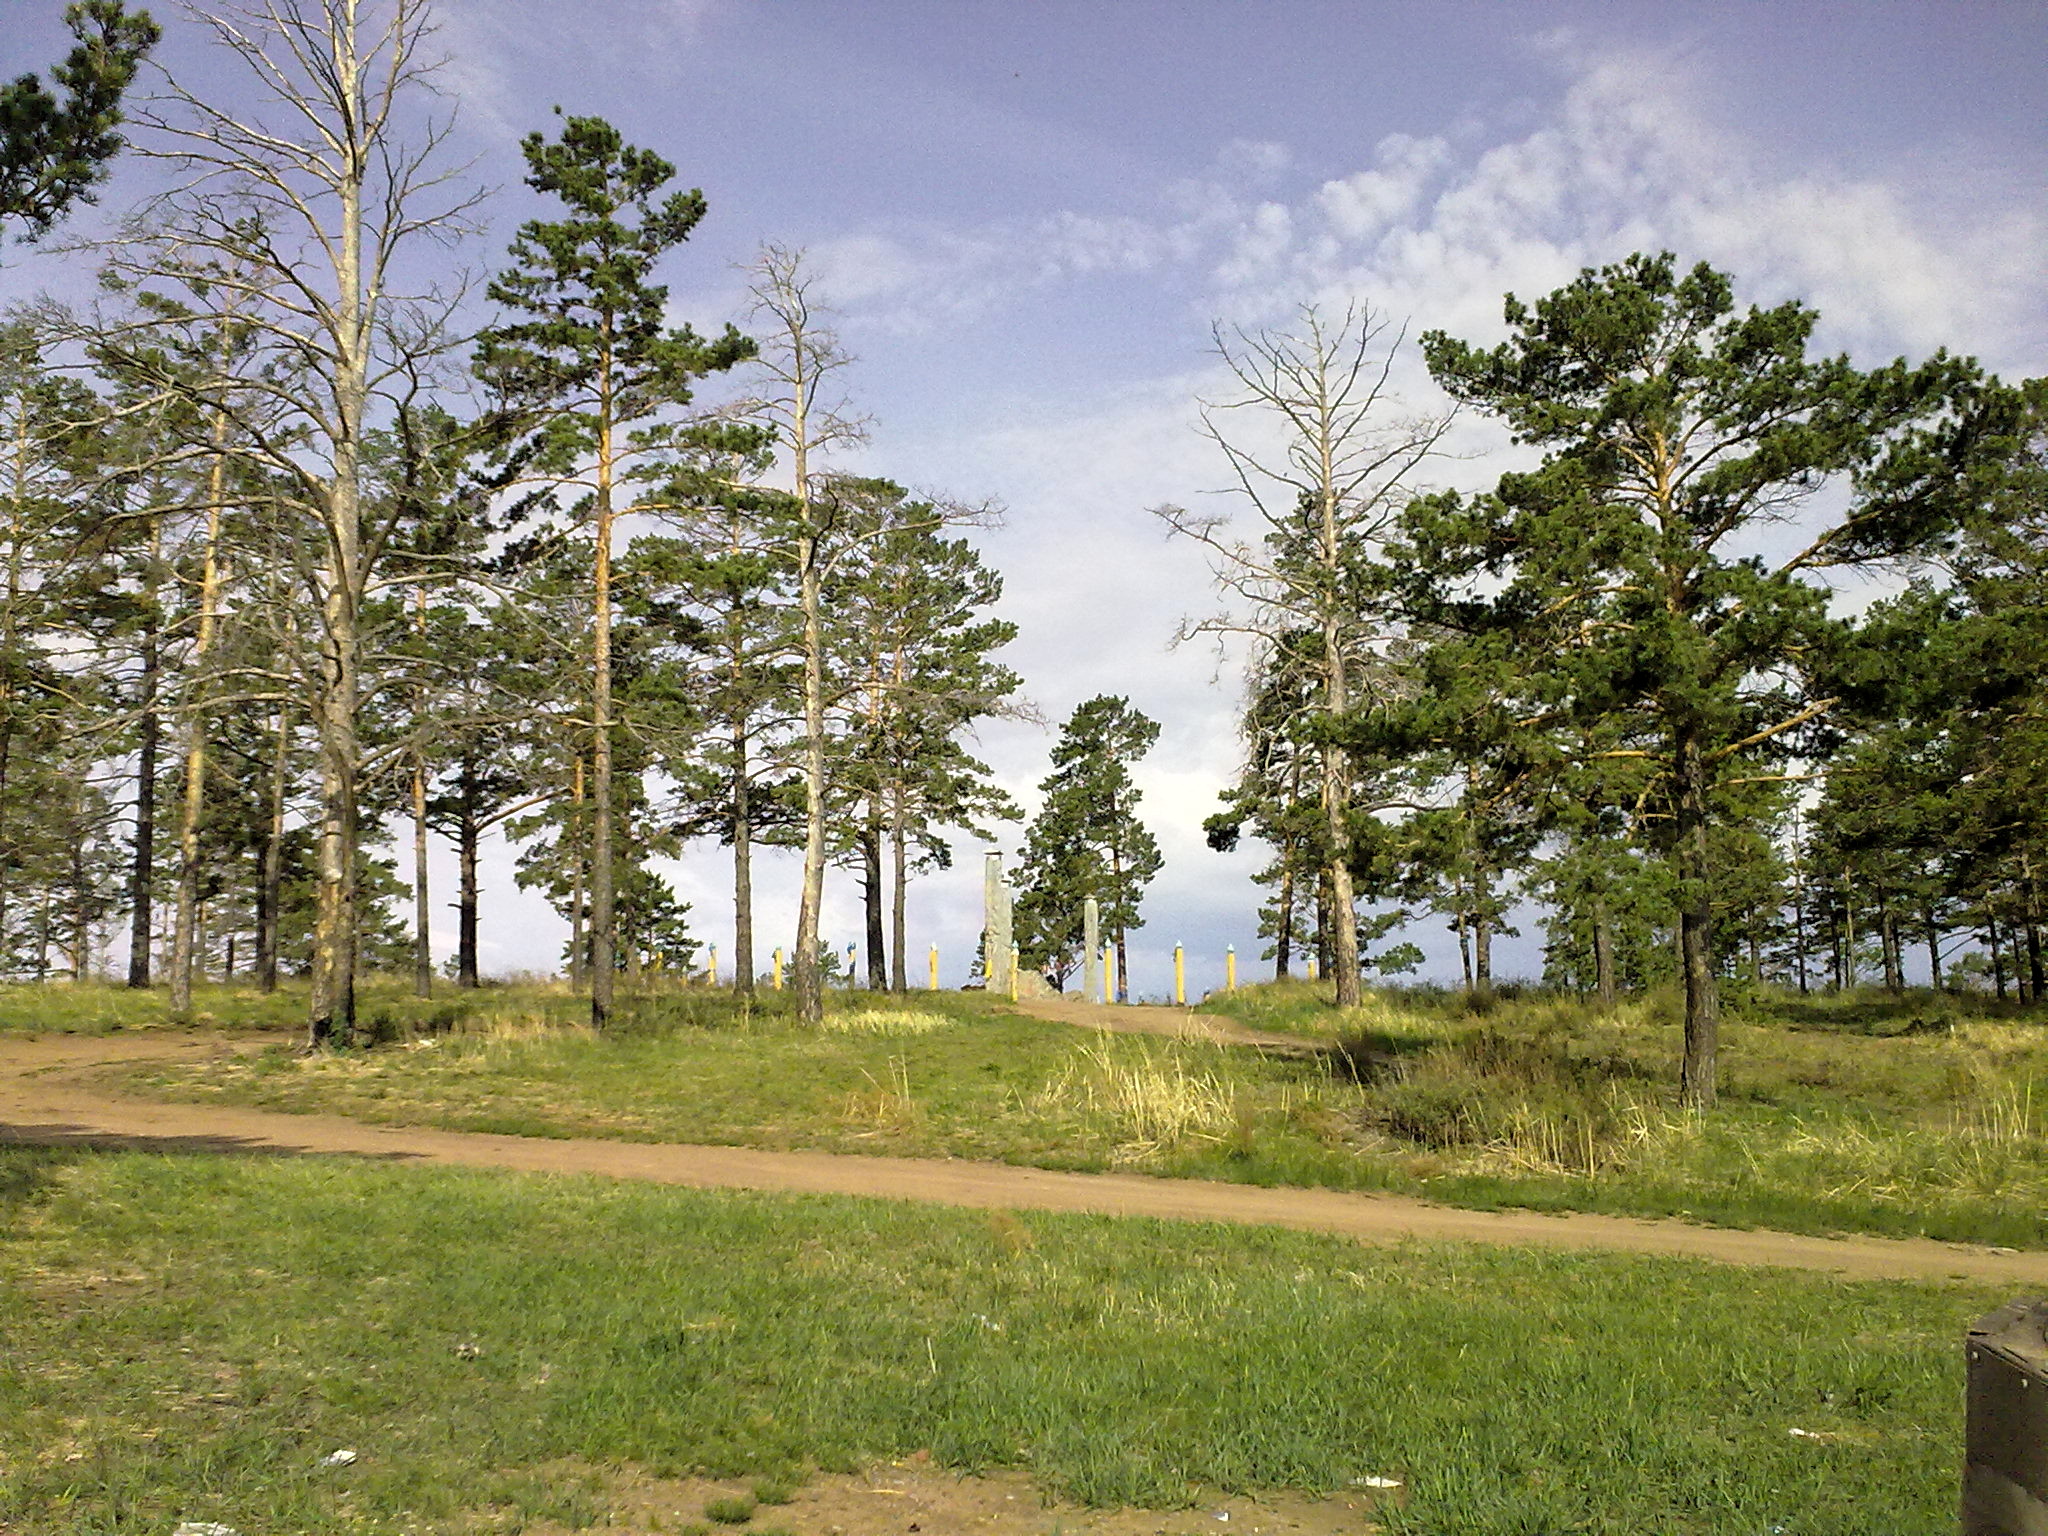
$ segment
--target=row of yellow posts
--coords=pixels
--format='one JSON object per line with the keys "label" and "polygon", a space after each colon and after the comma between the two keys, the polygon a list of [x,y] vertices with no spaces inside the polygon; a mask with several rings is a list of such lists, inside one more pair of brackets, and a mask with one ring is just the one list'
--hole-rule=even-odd
{"label": "row of yellow posts", "polygon": [[[1116,1000],[1114,947],[1103,946],[1101,972],[1103,977],[1101,1002],[1108,1004]],[[1186,1007],[1185,947],[1177,941],[1174,947],[1174,1003]],[[1007,993],[1010,1001],[1018,999],[1019,951],[1014,943],[1011,948]],[[1237,989],[1235,945],[1227,945],[1225,957],[1225,990],[1232,993]],[[928,954],[928,990],[939,991],[939,947],[933,943]],[[772,955],[772,988],[777,991],[783,990],[784,950],[777,946]],[[705,978],[708,985],[719,985],[718,951],[716,946],[709,946]],[[848,975],[852,976],[857,947],[850,944],[847,949]],[[1316,980],[1315,957],[1307,956],[1307,980]]]}

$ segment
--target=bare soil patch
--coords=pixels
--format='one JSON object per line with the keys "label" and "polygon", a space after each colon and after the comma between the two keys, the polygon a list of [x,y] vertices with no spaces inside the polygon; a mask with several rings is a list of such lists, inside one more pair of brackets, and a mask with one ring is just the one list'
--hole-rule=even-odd
{"label": "bare soil patch", "polygon": [[[697,1479],[659,1479],[629,1473],[610,1480],[605,1530],[632,1536],[674,1532],[702,1524],[737,1533],[787,1532],[791,1536],[1076,1536],[1340,1536],[1358,1536],[1380,1530],[1372,1510],[1400,1493],[1359,1491],[1318,1499],[1280,1494],[1255,1498],[1209,1493],[1183,1509],[1090,1508],[1046,1496],[1024,1472],[958,1474],[921,1455],[856,1473],[814,1476],[796,1489],[787,1504],[759,1506],[748,1524],[717,1526],[704,1512],[712,1501],[750,1498],[751,1483]],[[572,1536],[575,1526],[532,1525],[533,1536]]]}

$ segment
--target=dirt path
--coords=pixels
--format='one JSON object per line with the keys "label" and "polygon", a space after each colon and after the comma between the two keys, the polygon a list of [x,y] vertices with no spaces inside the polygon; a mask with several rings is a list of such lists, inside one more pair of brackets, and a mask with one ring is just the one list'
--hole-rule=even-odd
{"label": "dirt path", "polygon": [[1857,1278],[1965,1279],[2039,1288],[2048,1285],[2048,1254],[1881,1238],[1828,1239],[1599,1215],[1470,1211],[1407,1198],[1311,1189],[1270,1188],[1115,1174],[1077,1174],[962,1160],[923,1160],[689,1145],[555,1139],[372,1126],[333,1116],[163,1103],[110,1095],[73,1081],[79,1071],[115,1062],[185,1058],[273,1043],[268,1038],[154,1034],[101,1037],[0,1037],[0,1140],[43,1145],[126,1146],[152,1149],[351,1155],[547,1173],[589,1174],[698,1187],[865,1196],[987,1209],[1034,1209],[1290,1227],[1380,1243],[1412,1239],[1638,1253],[1831,1272]]}

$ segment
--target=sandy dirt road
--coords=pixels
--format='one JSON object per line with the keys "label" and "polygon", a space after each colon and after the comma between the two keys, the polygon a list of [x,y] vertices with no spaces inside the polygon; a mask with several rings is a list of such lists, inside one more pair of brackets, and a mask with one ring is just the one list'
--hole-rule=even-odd
{"label": "sandy dirt road", "polygon": [[339,1117],[157,1102],[107,1093],[77,1080],[80,1073],[110,1063],[180,1059],[274,1043],[267,1037],[153,1033],[147,1035],[0,1037],[0,1142],[233,1153],[341,1155],[558,1174],[598,1175],[695,1187],[831,1194],[926,1202],[981,1209],[1048,1210],[1283,1227],[1330,1233],[1369,1243],[1428,1240],[1661,1255],[1832,1273],[1854,1278],[1961,1279],[2039,1288],[2048,1285],[2048,1253],[1866,1237],[1831,1239],[1597,1215],[1470,1211],[1407,1198],[1312,1189],[1280,1189],[1121,1174],[1080,1174],[960,1160],[922,1160],[714,1146],[557,1139],[372,1126]]}

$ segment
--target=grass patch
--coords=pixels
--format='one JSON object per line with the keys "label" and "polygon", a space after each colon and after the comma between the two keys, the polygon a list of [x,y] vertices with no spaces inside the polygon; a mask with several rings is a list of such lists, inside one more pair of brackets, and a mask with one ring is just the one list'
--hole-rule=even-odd
{"label": "grass patch", "polygon": [[[465,1533],[605,1523],[604,1468],[751,1480],[802,1466],[837,1472],[923,1450],[955,1469],[1026,1468],[1055,1490],[1092,1502],[1177,1506],[1206,1488],[1336,1490],[1365,1475],[1402,1477],[1411,1497],[1389,1530],[1495,1536],[1542,1531],[1914,1536],[1952,1530],[1961,1416],[1960,1329],[2003,1297],[1978,1288],[1839,1281],[1675,1261],[1425,1246],[1367,1250],[1315,1235],[1038,1214],[990,1215],[823,1198],[784,1198],[332,1160],[40,1153],[9,1149],[0,1270],[0,1527],[53,1536],[158,1536],[185,1519],[256,1531]],[[360,1452],[351,1466],[322,1465],[344,1445]]]}

